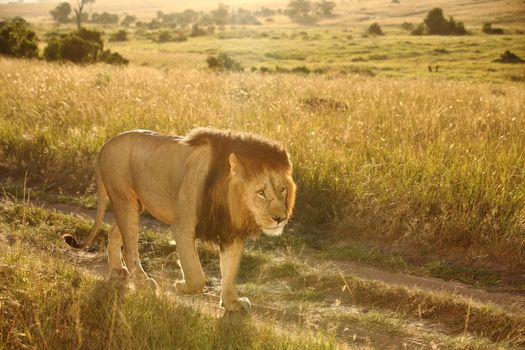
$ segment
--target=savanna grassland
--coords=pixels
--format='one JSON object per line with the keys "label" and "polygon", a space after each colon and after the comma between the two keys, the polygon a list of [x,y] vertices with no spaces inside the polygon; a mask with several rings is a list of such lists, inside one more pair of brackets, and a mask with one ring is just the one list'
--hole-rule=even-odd
{"label": "savanna grassland", "polygon": [[[62,64],[0,57],[0,183],[4,193],[0,205],[0,313],[0,347],[11,348],[258,348],[317,349],[345,347],[384,348],[518,348],[525,344],[524,290],[525,286],[525,65],[493,62],[507,49],[525,59],[523,10],[517,2],[437,2],[449,14],[464,22],[471,36],[413,36],[399,26],[406,21],[418,24],[429,9],[420,3],[379,1],[337,3],[335,15],[309,27],[294,23],[281,14],[258,26],[228,26],[186,41],[162,43],[154,40],[163,29],[127,27],[129,41],[105,44],[131,61],[128,66]],[[95,206],[94,159],[103,142],[119,132],[138,128],[183,135],[198,125],[254,132],[282,142],[291,153],[298,190],[297,209],[283,237],[250,243],[244,256],[239,277],[240,291],[255,303],[253,317],[224,316],[216,307],[220,276],[216,252],[208,246],[198,247],[208,279],[206,295],[193,299],[174,295],[171,283],[180,276],[174,245],[166,227],[145,227],[141,232],[141,252],[146,270],[160,281],[162,293],[157,295],[138,289],[118,289],[102,280],[106,268],[103,238],[92,253],[71,252],[62,241],[61,234],[72,233],[80,237],[89,230],[90,219],[40,207],[58,202],[89,209]],[[47,31],[66,32],[74,29],[72,24],[54,26],[43,18],[45,4],[38,4],[29,16],[44,48]],[[207,68],[206,57],[225,51],[245,68],[242,72],[218,73]],[[414,276],[444,283],[449,289],[412,288]],[[154,18],[157,8],[141,9],[130,1],[128,10],[144,21]],[[505,35],[487,35],[480,31],[485,20],[505,29]],[[362,36],[370,22],[380,22],[386,36]],[[106,39],[121,26],[87,24],[88,28],[104,29]],[[0,13],[10,14],[31,4],[0,5]],[[399,272],[390,281],[380,275],[385,270]],[[112,3],[100,4],[100,10],[111,10]],[[166,5],[164,12],[184,10]],[[286,3],[262,5],[286,8]],[[358,267],[370,273],[357,276]],[[447,279],[463,283],[447,285]]]}

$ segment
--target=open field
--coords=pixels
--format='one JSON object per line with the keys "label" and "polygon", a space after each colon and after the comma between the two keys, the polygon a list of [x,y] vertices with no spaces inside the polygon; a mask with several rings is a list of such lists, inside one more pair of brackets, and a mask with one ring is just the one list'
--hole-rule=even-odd
{"label": "open field", "polygon": [[501,85],[424,80],[390,80],[377,78],[276,75],[241,73],[220,75],[196,69],[163,71],[142,67],[116,68],[104,66],[81,67],[4,59],[0,65],[0,83],[10,87],[1,91],[0,113],[4,116],[0,125],[3,174],[10,174],[15,183],[27,175],[31,185],[49,191],[85,195],[93,194],[93,158],[103,142],[111,136],[128,129],[144,128],[183,135],[192,128],[201,125],[252,131],[282,141],[290,149],[300,190],[297,222],[305,232],[322,224],[339,237],[390,240],[412,246],[424,255],[438,251],[450,252],[451,246],[462,260],[485,258],[514,268],[522,268],[525,261],[523,238],[525,187],[523,172],[524,92],[520,84]]}
{"label": "open field", "polygon": [[[525,64],[505,64],[494,62],[506,49],[525,59],[525,9],[522,1],[399,1],[338,1],[333,14],[308,27],[293,22],[281,12],[259,25],[218,26],[201,36],[191,37],[192,26],[151,28],[146,25],[126,27],[128,41],[109,43],[108,39],[123,26],[86,23],[86,27],[104,31],[105,46],[131,60],[128,66],[57,64],[40,60],[18,60],[0,56],[0,219],[0,316],[0,345],[0,349],[37,348],[141,348],[308,349],[360,348],[395,349],[517,349],[525,346]],[[161,291],[157,295],[139,288],[120,289],[106,282],[105,234],[101,234],[92,252],[72,251],[60,238],[66,232],[82,237],[88,231],[95,206],[94,159],[103,142],[119,132],[137,128],[182,135],[198,125],[254,132],[281,142],[290,150],[298,192],[296,211],[283,236],[249,243],[241,264],[239,291],[255,303],[252,316],[226,315],[217,307],[220,284],[219,261],[214,248],[198,246],[207,277],[206,294],[194,297],[177,296],[171,284],[180,276],[175,248],[168,229],[147,216],[141,229],[141,254],[146,271],[160,281]],[[217,2],[129,1],[116,0],[93,3],[93,12],[134,13],[144,23],[156,18],[157,11],[214,10]],[[74,24],[52,25],[48,11],[58,3],[0,5],[0,18],[21,15],[32,22],[42,51],[50,34],[74,31]],[[464,22],[471,36],[411,36],[401,23],[419,24],[433,6],[442,6],[446,15]],[[207,67],[206,58],[224,51],[244,67],[241,72],[215,73]],[[224,1],[231,7],[286,9],[287,1],[240,2]],[[486,35],[480,29],[487,20],[506,31],[504,35]],[[163,31],[187,37],[184,42],[157,42]],[[378,21],[386,36],[364,36],[365,28]]]}

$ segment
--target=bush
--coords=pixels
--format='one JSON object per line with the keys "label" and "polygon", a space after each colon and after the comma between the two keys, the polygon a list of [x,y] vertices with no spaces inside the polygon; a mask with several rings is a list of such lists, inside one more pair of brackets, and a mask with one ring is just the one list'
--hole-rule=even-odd
{"label": "bush", "polygon": [[168,42],[172,40],[171,33],[168,31],[162,31],[158,36],[157,41],[160,43]]}
{"label": "bush", "polygon": [[508,50],[506,50],[498,59],[494,60],[494,62],[503,63],[524,63],[525,61],[515,54]]}
{"label": "bush", "polygon": [[105,50],[100,54],[99,59],[100,61],[113,65],[127,65],[129,62],[129,60],[125,59],[123,56],[116,52],[112,52],[109,50]]}
{"label": "bush", "polygon": [[410,31],[414,30],[414,27],[412,23],[408,22],[404,22],[401,24],[401,28],[405,30]]}
{"label": "bush", "polygon": [[221,52],[214,56],[208,56],[206,61],[209,68],[215,71],[221,72],[226,71],[243,71],[243,68],[239,62],[235,60],[226,53]]}
{"label": "bush", "polygon": [[93,63],[97,61],[98,47],[94,42],[85,39],[75,34],[69,34],[59,38],[55,39],[48,45],[44,51],[44,57],[48,60],[65,60],[81,64]]}
{"label": "bush", "polygon": [[305,66],[298,66],[291,69],[292,74],[293,73],[304,74],[308,74],[310,73],[310,69]]}
{"label": "bush", "polygon": [[482,28],[482,31],[487,34],[504,34],[504,30],[501,28],[494,28],[491,23],[485,23]]}
{"label": "bush", "polygon": [[118,23],[120,17],[116,14],[112,14],[107,12],[104,12],[100,14],[96,13],[92,14],[91,18],[91,22],[101,24],[114,24]]}
{"label": "bush", "polygon": [[195,37],[207,35],[207,31],[206,31],[202,29],[196,24],[195,23],[192,27],[192,30],[190,34],[191,37]]}
{"label": "bush", "polygon": [[416,28],[412,30],[411,35],[424,35],[425,33],[425,25],[422,23],[416,27]]}
{"label": "bush", "polygon": [[16,57],[24,57],[28,58],[37,57],[38,55],[37,37],[34,31],[31,30],[28,23],[22,18],[16,17],[9,21],[0,21],[0,55],[4,55]]}
{"label": "bush", "polygon": [[80,64],[85,64],[99,62],[105,62],[111,64],[128,64],[127,60],[117,53],[111,53],[110,50],[103,50],[103,40],[100,32],[81,28],[81,30],[58,36],[51,37],[44,51],[44,59],[51,61],[57,60],[64,61],[69,61]]}
{"label": "bush", "polygon": [[137,20],[136,16],[130,15],[126,15],[123,20],[122,19],[121,25],[125,26],[129,26]]}
{"label": "bush", "polygon": [[124,30],[120,30],[117,32],[112,34],[109,39],[110,42],[119,42],[126,41],[128,40],[127,36],[127,32]]}
{"label": "bush", "polygon": [[384,35],[384,34],[379,24],[378,23],[374,23],[370,25],[367,30],[367,34],[374,35]]}

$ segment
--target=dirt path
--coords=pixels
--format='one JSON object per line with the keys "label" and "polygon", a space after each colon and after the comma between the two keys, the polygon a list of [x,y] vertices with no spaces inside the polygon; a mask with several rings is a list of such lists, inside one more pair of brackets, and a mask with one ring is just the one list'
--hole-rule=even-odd
{"label": "dirt path", "polygon": [[[520,295],[501,292],[490,292],[475,288],[458,282],[441,280],[436,278],[415,276],[399,272],[395,272],[383,270],[361,263],[324,260],[316,259],[309,256],[304,256],[303,259],[305,259],[309,265],[326,268],[329,268],[340,271],[345,275],[351,275],[366,279],[378,281],[391,285],[400,286],[438,293],[448,293],[463,299],[468,300],[472,299],[473,303],[490,303],[505,309],[511,312],[522,312],[525,308],[525,297]],[[96,211],[91,209],[82,208],[71,205],[63,204],[58,204],[38,203],[45,207],[69,214],[75,214],[93,218],[95,217]],[[153,219],[141,217],[141,226],[153,229],[157,228],[165,230],[167,226]],[[114,217],[112,213],[107,211],[105,221],[110,224],[114,223]]]}
{"label": "dirt path", "polygon": [[[350,348],[379,349],[432,349],[431,344],[427,341],[415,337],[387,334],[372,331],[359,326],[343,323],[337,329],[333,329],[333,323],[324,321],[320,313],[314,313],[310,310],[303,310],[296,307],[280,308],[256,302],[252,304],[251,312],[239,317],[248,317],[261,326],[271,325],[278,332],[283,334],[300,333],[308,331],[314,334],[320,330],[334,332],[340,349]],[[232,316],[225,312],[219,305],[220,298],[219,293],[220,280],[212,281],[213,286],[208,286],[204,294],[192,295],[179,294],[173,287],[173,281],[166,278],[160,273],[153,271],[149,274],[157,281],[160,287],[158,292],[168,297],[172,301],[195,309],[214,318],[219,319]],[[77,250],[67,250],[64,257],[82,271],[99,280],[106,280],[108,267],[104,254]],[[129,288],[134,289],[132,282]],[[321,313],[321,309],[316,309]]]}
{"label": "dirt path", "polygon": [[[431,324],[406,320],[410,327],[421,330],[402,334],[389,334],[382,331],[350,322],[337,322],[332,318],[327,320],[324,315],[333,315],[333,306],[330,302],[318,304],[314,307],[306,308],[295,306],[288,306],[275,300],[261,300],[253,300],[251,318],[263,325],[273,324],[284,332],[291,329],[315,332],[321,330],[333,332],[338,342],[355,347],[386,349],[429,349],[433,347],[433,342],[423,335],[426,330],[436,328]],[[337,261],[316,258],[306,252],[297,257],[313,268],[339,272],[343,275],[354,276],[368,280],[378,281],[393,286],[399,286],[434,293],[445,293],[475,304],[492,304],[509,312],[523,313],[525,302],[524,296],[500,292],[489,292],[456,282],[445,281],[435,278],[415,276],[403,273],[382,270],[362,263]],[[195,308],[213,317],[225,317],[224,312],[219,306],[220,280],[216,273],[206,273],[209,275],[206,293],[195,296],[178,295],[172,286],[174,277],[168,278],[162,272],[151,270],[150,275],[158,281],[163,293],[175,301]],[[71,250],[66,254],[66,258],[82,269],[99,278],[105,278],[108,268],[106,254]],[[64,213],[94,218],[97,211],[71,205],[61,204],[38,203],[38,205]],[[141,217],[141,227],[161,231],[168,230],[167,226],[153,219]],[[360,314],[367,311],[348,305],[339,305],[340,312]],[[114,223],[114,215],[108,211],[105,220],[108,224]]]}

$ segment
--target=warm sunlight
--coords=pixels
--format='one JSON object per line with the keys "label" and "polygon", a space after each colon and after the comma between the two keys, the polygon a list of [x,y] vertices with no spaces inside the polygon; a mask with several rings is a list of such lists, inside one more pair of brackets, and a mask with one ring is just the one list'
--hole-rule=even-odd
{"label": "warm sunlight", "polygon": [[0,1],[0,349],[516,349],[525,347],[525,6],[522,0],[356,0],[202,1],[140,0]]}

